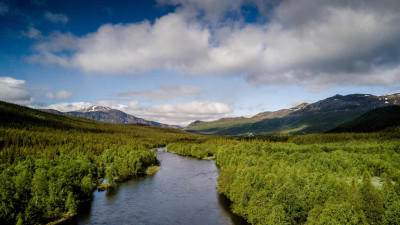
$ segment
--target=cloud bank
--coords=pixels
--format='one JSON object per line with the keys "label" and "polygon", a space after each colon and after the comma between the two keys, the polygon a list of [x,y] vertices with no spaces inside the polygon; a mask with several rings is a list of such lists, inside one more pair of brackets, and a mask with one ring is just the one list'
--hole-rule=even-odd
{"label": "cloud bank", "polygon": [[0,100],[8,102],[17,103],[15,104],[25,105],[32,104],[35,100],[36,99],[32,98],[28,90],[28,84],[23,80],[18,80],[11,77],[0,77]]}
{"label": "cloud bank", "polygon": [[73,94],[73,92],[62,90],[55,93],[51,92],[38,92],[31,94],[29,88],[29,84],[24,80],[20,80],[10,77],[0,77],[0,100],[17,104],[22,105],[32,105],[36,102],[36,98],[43,99],[43,98],[53,100],[64,100],[70,98]]}
{"label": "cloud bank", "polygon": [[61,102],[59,103],[41,106],[36,106],[36,108],[47,109],[54,109],[63,112],[76,111],[80,109],[87,108],[95,104],[87,102]]}
{"label": "cloud bank", "polygon": [[75,102],[67,103],[65,102],[53,104],[46,106],[41,106],[37,108],[49,108],[64,112],[74,111],[94,105],[99,105],[111,107],[120,110],[137,117],[166,124],[186,126],[191,122],[195,120],[214,120],[233,112],[234,106],[216,102],[204,102],[194,101],[175,105],[169,104],[145,106],[141,106],[139,102],[135,100],[131,101],[127,104],[120,104],[119,101],[110,101],[104,100],[96,103],[82,102]]}
{"label": "cloud bank", "polygon": [[[392,86],[400,83],[400,22],[400,2],[395,0],[381,1],[364,0],[366,1],[288,0],[282,2],[247,0],[236,1],[226,0],[221,1],[175,0],[159,0],[160,4],[174,5],[178,7],[175,12],[161,17],[153,23],[146,21],[129,24],[104,24],[95,32],[79,37],[69,33],[55,33],[38,41],[34,47],[35,53],[30,57],[30,61],[81,69],[81,71],[110,74],[141,74],[156,70],[175,71],[191,75],[213,74],[226,75],[245,74],[248,82],[254,85],[296,83],[316,90],[345,85],[376,86]],[[261,17],[266,17],[268,22],[247,24],[241,16],[241,7],[246,4],[250,4],[258,8]],[[239,15],[237,20],[226,17],[230,12]],[[267,10],[271,4],[275,6],[271,10]]]}

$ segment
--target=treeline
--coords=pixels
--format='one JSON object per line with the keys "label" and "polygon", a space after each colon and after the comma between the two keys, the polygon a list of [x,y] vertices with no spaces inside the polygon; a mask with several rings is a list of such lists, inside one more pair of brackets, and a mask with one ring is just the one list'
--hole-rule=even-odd
{"label": "treeline", "polygon": [[75,214],[80,203],[91,198],[93,192],[101,183],[104,178],[110,183],[123,180],[136,175],[145,171],[147,167],[159,164],[155,154],[147,149],[163,146],[170,142],[182,142],[201,141],[202,137],[171,128],[162,128],[139,125],[123,125],[103,123],[86,119],[51,114],[8,103],[0,102],[0,166],[1,170],[0,179],[0,224],[42,224]]}
{"label": "treeline", "polygon": [[232,202],[232,210],[245,218],[252,224],[400,224],[400,141],[398,133],[374,133],[372,134],[320,134],[293,136],[273,136],[250,140],[212,140],[199,144],[168,144],[168,150],[180,154],[203,158],[211,154],[215,156],[216,162],[221,168],[218,180],[219,191],[227,196]]}

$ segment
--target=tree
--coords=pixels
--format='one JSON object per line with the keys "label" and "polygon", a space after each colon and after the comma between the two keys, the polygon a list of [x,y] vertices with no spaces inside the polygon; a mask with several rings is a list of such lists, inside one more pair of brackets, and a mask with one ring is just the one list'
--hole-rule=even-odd
{"label": "tree", "polygon": [[351,225],[366,224],[363,213],[359,211],[354,210],[350,203],[346,203],[336,204],[327,203],[321,213],[318,219],[318,221],[313,221],[309,223],[314,224],[325,225],[336,224]]}
{"label": "tree", "polygon": [[72,214],[76,212],[77,208],[77,206],[74,196],[72,192],[69,192],[68,195],[67,199],[65,203],[65,208],[67,211],[67,212]]}
{"label": "tree", "polygon": [[375,188],[373,186],[371,182],[371,178],[370,173],[366,171],[363,173],[362,184],[360,188],[360,192],[362,197],[362,208],[366,216],[366,219],[369,224],[380,224],[382,220],[382,215],[384,211],[383,206],[382,200],[379,194]]}

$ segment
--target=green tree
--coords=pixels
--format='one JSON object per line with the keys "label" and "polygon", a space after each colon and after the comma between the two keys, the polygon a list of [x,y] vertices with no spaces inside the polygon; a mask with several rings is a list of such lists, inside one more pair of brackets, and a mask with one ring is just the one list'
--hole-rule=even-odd
{"label": "green tree", "polygon": [[366,219],[369,224],[380,224],[382,220],[382,215],[384,211],[382,200],[380,196],[378,191],[374,188],[371,182],[371,177],[369,173],[370,172],[365,171],[363,174],[362,180],[362,184],[360,188],[360,192],[362,197],[362,207],[364,212],[366,216]]}
{"label": "green tree", "polygon": [[65,208],[68,212],[69,213],[75,213],[77,209],[77,205],[73,194],[74,193],[70,192],[69,191],[68,196],[65,203]]}
{"label": "green tree", "polygon": [[341,224],[346,225],[350,225],[367,224],[364,219],[363,214],[363,213],[359,211],[355,211],[351,204],[347,203],[336,204],[332,204],[328,203],[324,208],[322,211],[321,215],[319,217],[317,222],[313,221],[309,222],[312,224],[327,225]]}

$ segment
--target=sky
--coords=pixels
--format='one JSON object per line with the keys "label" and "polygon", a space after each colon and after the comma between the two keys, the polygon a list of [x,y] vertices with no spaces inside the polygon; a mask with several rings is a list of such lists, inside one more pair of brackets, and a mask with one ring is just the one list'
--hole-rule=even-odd
{"label": "sky", "polygon": [[50,108],[66,112],[96,105],[112,107],[138,117],[163,123],[186,126],[195,120],[211,121],[222,117],[249,116],[265,111],[272,111],[295,106],[303,102],[311,103],[338,94],[344,95],[358,93],[381,95],[400,92],[400,0],[377,1],[369,0],[191,0],[90,0],[86,1],[58,0],[0,0],[0,100],[36,108]]}

